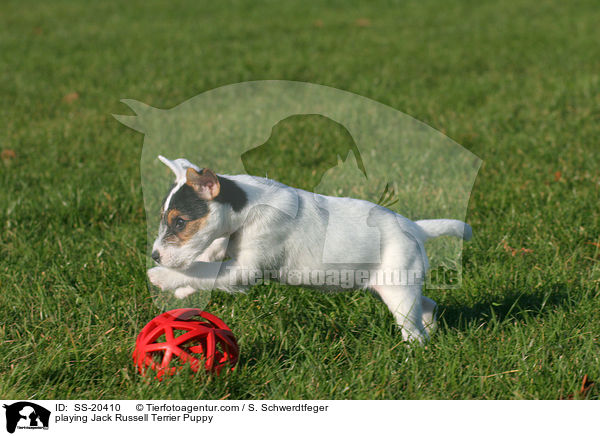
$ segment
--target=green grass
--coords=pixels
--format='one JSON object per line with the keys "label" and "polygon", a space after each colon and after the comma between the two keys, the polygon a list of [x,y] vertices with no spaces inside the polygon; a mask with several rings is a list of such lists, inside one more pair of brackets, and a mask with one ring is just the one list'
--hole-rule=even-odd
{"label": "green grass", "polygon": [[[600,256],[600,235],[598,149],[600,141],[600,10],[594,1],[431,2],[367,2],[363,4],[244,1],[161,5],[157,2],[42,2],[4,1],[0,7],[0,150],[13,149],[17,156],[0,161],[0,398],[51,398],[409,399],[559,398],[578,391],[583,375],[600,380]],[[149,382],[136,374],[130,357],[137,332],[159,312],[151,300],[145,277],[146,225],[138,170],[143,136],[119,124],[109,114],[129,111],[118,100],[130,97],[166,109],[211,88],[231,83],[264,79],[282,79],[312,82],[347,90],[392,106],[440,130],[485,160],[475,185],[467,216],[477,235],[465,248],[462,289],[429,291],[441,308],[441,328],[425,348],[405,346],[384,304],[363,292],[329,295],[275,285],[261,285],[238,297],[216,292],[207,309],[224,319],[234,330],[241,346],[241,359],[235,372],[219,377],[179,375],[164,383]],[[512,255],[503,245],[532,252]],[[80,97],[69,103],[62,98],[73,91]],[[598,398],[598,389],[591,389],[588,398]]]}

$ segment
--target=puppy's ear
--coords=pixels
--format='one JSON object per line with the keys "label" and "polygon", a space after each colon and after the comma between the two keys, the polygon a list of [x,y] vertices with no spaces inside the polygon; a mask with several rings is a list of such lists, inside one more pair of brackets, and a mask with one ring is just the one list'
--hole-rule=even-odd
{"label": "puppy's ear", "polygon": [[186,172],[187,184],[193,187],[202,199],[207,200],[211,200],[218,196],[220,191],[220,185],[217,177],[215,173],[209,169],[202,169],[200,173],[193,168],[188,168]]}

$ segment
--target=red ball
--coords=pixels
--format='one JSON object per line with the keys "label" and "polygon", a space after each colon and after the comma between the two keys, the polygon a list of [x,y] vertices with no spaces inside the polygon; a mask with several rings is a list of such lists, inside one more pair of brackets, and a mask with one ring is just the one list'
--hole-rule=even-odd
{"label": "red ball", "polygon": [[133,358],[139,371],[143,376],[149,369],[156,372],[156,378],[160,380],[166,374],[171,375],[180,370],[188,363],[195,373],[203,366],[208,371],[215,371],[218,375],[225,366],[233,368],[237,362],[239,354],[239,350],[236,339],[231,330],[221,319],[207,312],[191,308],[185,308],[168,311],[156,317],[145,326],[137,337]]}

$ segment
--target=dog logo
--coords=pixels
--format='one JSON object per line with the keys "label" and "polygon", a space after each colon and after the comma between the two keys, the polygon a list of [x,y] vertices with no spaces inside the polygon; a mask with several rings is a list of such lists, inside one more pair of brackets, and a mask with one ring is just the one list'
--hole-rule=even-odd
{"label": "dog logo", "polygon": [[6,428],[9,433],[14,433],[16,429],[48,429],[50,416],[51,412],[43,407],[31,402],[22,401],[8,405],[4,405],[6,416]]}
{"label": "dog logo", "polygon": [[[313,197],[322,216],[328,216],[323,238],[311,242],[311,253],[326,265],[376,265],[382,261],[382,232],[405,224],[388,220],[376,213],[383,208],[396,210],[413,222],[450,216],[455,221],[464,221],[473,184],[482,160],[443,134],[405,114],[367,98],[332,88],[308,83],[281,81],[256,81],[229,85],[202,93],[170,109],[162,110],[134,100],[122,100],[136,115],[114,115],[122,124],[145,134],[140,166],[142,188],[147,219],[148,253],[154,253],[154,243],[162,219],[160,211],[166,188],[172,183],[172,173],[163,169],[157,155],[186,158],[204,168],[211,168],[222,175],[249,175],[265,191],[281,189],[280,194],[261,196],[255,206],[269,206],[295,220],[303,205],[296,195],[297,189],[338,198],[348,197],[373,202],[373,210],[341,206],[341,202],[332,203],[320,196]],[[442,279],[450,272],[455,279],[450,282],[440,279],[427,283],[428,287],[447,289],[459,287],[462,267],[462,238],[430,238],[427,244],[430,271],[441,271]],[[208,291],[213,288],[208,281],[220,271],[219,261],[202,261],[202,275],[206,280],[202,287]],[[179,300],[171,299],[171,294],[152,291],[155,304],[163,309],[179,307]],[[197,292],[194,303],[197,307],[208,302],[209,294]],[[368,252],[358,250],[361,246],[354,236],[358,234],[370,242]],[[177,298],[188,296],[189,286],[172,293]],[[442,236],[446,234],[430,228],[431,235]],[[348,224],[344,233],[339,232],[341,222]],[[149,256],[148,267],[154,266]]]}

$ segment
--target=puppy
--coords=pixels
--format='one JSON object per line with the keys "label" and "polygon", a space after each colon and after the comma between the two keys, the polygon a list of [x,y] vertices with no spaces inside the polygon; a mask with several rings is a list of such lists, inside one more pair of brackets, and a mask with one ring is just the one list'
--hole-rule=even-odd
{"label": "puppy", "polygon": [[183,298],[198,290],[218,289],[230,292],[241,292],[261,280],[274,280],[284,283],[328,290],[367,289],[378,295],[393,314],[405,340],[424,343],[435,323],[436,303],[422,295],[422,286],[428,266],[424,243],[428,238],[447,235],[471,239],[471,227],[461,221],[448,219],[412,221],[381,206],[362,200],[324,196],[289,187],[272,180],[245,175],[218,175],[209,169],[202,169],[184,159],[171,160],[158,156],[175,174],[176,180],[163,202],[158,235],[153,245],[152,258],[159,265],[147,271],[150,282],[161,289],[174,291],[177,297]]}

